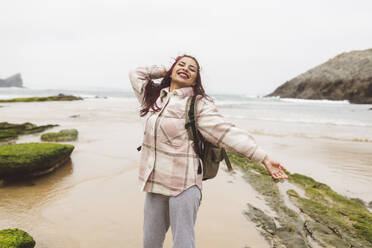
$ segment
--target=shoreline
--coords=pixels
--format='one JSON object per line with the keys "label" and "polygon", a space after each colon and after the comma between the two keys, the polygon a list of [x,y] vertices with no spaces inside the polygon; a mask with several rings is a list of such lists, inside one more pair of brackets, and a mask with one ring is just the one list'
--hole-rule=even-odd
{"label": "shoreline", "polygon": [[[71,142],[76,148],[69,164],[60,168],[51,174],[29,182],[0,188],[0,197],[5,200],[0,203],[0,228],[12,227],[7,225],[18,225],[34,237],[38,248],[59,247],[80,247],[98,248],[108,244],[114,247],[138,247],[141,242],[142,209],[144,194],[137,188],[137,168],[139,161],[139,154],[135,148],[141,143],[142,128],[140,119],[136,114],[136,104],[120,101],[108,101],[104,99],[93,99],[79,102],[18,103],[1,109],[8,122],[19,123],[30,121],[38,125],[48,123],[61,125],[50,131],[68,128],[77,128],[79,132],[79,141]],[[335,191],[363,199],[364,195],[372,195],[368,189],[372,189],[362,176],[372,172],[368,165],[362,166],[365,161],[371,161],[368,152],[368,143],[354,142],[326,141],[317,139],[289,138],[276,137],[254,134],[257,143],[270,154],[272,158],[281,162],[291,171],[307,175],[332,187]],[[216,179],[203,183],[203,201],[198,213],[196,231],[197,245],[203,247],[213,244],[213,247],[243,247],[270,247],[256,228],[254,223],[247,220],[243,214],[247,201],[272,216],[274,214],[264,203],[264,199],[243,179],[241,174],[227,174],[223,164]],[[22,136],[17,142],[29,142],[38,140],[41,134],[31,135]],[[166,237],[165,248],[171,247],[171,234],[169,230]],[[355,166],[348,169],[342,167],[344,160],[353,162]],[[239,127],[250,127],[250,122],[238,122],[233,121]],[[349,178],[350,185],[344,183],[344,178]],[[92,233],[98,234],[99,239],[92,237]],[[360,161],[353,161],[357,153]],[[226,232],[226,225],[233,231]],[[333,162],[336,156],[341,158]],[[69,117],[78,114],[76,118]],[[216,223],[210,222],[217,219]]]}

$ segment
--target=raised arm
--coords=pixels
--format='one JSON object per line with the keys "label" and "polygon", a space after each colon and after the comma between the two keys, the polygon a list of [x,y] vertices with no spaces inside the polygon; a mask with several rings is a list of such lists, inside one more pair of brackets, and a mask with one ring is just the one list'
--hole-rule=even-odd
{"label": "raised arm", "polygon": [[274,179],[283,179],[287,178],[284,172],[285,168],[279,163],[270,159],[265,151],[258,147],[254,138],[250,133],[242,129],[238,128],[233,124],[225,120],[221,114],[218,111],[214,103],[204,98],[203,98],[198,101],[196,121],[196,126],[203,136],[206,139],[217,146],[224,148],[240,155],[248,158],[255,162],[262,163],[272,176]]}
{"label": "raised arm", "polygon": [[163,77],[166,71],[164,67],[161,67],[154,65],[150,67],[139,67],[135,69],[129,71],[129,78],[133,89],[137,98],[141,105],[143,105],[143,100],[145,87],[148,81],[152,79],[157,79]]}

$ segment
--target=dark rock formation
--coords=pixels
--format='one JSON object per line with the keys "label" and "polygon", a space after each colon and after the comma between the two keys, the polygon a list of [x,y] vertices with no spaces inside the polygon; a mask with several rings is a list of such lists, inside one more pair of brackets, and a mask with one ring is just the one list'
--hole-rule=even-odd
{"label": "dark rock formation", "polygon": [[[272,179],[270,175],[262,165],[256,163],[252,163],[249,159],[241,157],[228,151],[228,154],[231,162],[245,173],[244,177],[257,192],[262,196],[269,207],[276,213],[275,217],[269,216],[259,209],[249,204],[247,210],[243,212],[248,219],[254,222],[263,235],[270,242],[270,247],[305,248],[315,247],[311,243],[318,243],[316,247],[359,248],[372,247],[372,214],[366,207],[364,202],[359,199],[350,199],[335,192],[327,185],[317,181],[309,177],[299,174],[292,174],[286,171],[289,177],[286,188],[294,188],[285,191],[289,201],[295,206],[289,208],[277,184],[277,180]],[[295,189],[305,191],[301,196]]]}
{"label": "dark rock formation", "polygon": [[44,141],[60,142],[61,141],[76,141],[78,136],[78,130],[76,129],[63,129],[57,133],[55,132],[51,132],[45,133],[41,136],[41,140]]}
{"label": "dark rock formation", "polygon": [[0,142],[5,141],[10,141],[15,139],[20,135],[36,133],[45,131],[47,129],[52,128],[59,125],[46,125],[38,126],[34,124],[28,122],[21,124],[16,124],[5,122],[0,122]]}
{"label": "dark rock formation", "polygon": [[283,98],[320,99],[337,100],[348,100],[352,103],[372,104],[372,49],[343,53],[312,69],[286,82],[280,86],[272,93],[266,96],[279,96]]}
{"label": "dark rock formation", "polygon": [[40,97],[32,97],[22,98],[4,99],[6,100],[0,99],[0,102],[37,102],[56,101],[68,101],[83,100],[83,98],[81,97],[70,95],[65,95],[61,93],[56,96]]}
{"label": "dark rock formation", "polygon": [[26,232],[16,228],[12,229],[8,229],[0,230],[0,247],[3,248],[31,248],[35,247],[35,242],[33,238]]}
{"label": "dark rock formation", "polygon": [[20,72],[14,75],[5,79],[4,80],[0,79],[0,87],[23,87],[23,83]]}
{"label": "dark rock formation", "polygon": [[16,144],[0,146],[0,179],[8,180],[28,178],[45,174],[50,172],[70,160],[70,156],[75,146],[50,143],[22,143],[20,144]]}

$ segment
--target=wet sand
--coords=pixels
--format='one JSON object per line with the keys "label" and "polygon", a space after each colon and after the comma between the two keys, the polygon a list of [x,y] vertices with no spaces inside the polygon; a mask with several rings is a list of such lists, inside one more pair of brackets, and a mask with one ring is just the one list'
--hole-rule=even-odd
{"label": "wet sand", "polygon": [[[135,112],[132,103],[121,100],[113,101],[94,99],[81,102],[20,103],[5,105],[0,115],[9,122],[19,123],[29,121],[39,124],[56,123],[62,125],[52,130],[56,131],[66,128],[78,128],[80,140],[70,143],[76,146],[71,158],[71,163],[60,168],[52,174],[25,182],[0,187],[0,229],[18,227],[27,231],[35,238],[38,248],[63,248],[67,247],[82,248],[121,247],[141,247],[144,193],[139,191],[137,180],[139,154],[135,148],[141,143],[142,128],[141,123]],[[261,200],[256,198],[255,192],[241,177],[239,171],[235,174],[228,174],[222,169],[217,178],[204,184],[203,197],[196,226],[197,247],[244,247],[245,245],[255,247],[268,247],[264,239],[256,230],[254,224],[246,220],[242,212],[245,208],[246,202],[255,202],[265,208]],[[40,134],[21,136],[17,143],[38,141]],[[171,233],[169,229],[164,247],[172,247]],[[77,119],[68,117],[79,113]]]}
{"label": "wet sand", "polygon": [[[136,113],[137,102],[119,99],[87,99],[79,102],[20,103],[4,104],[0,111],[1,121],[20,123],[28,121],[38,124],[61,124],[52,131],[68,128],[77,128],[79,132],[79,140],[70,144],[76,145],[70,163],[60,168],[52,174],[21,183],[0,187],[0,229],[18,227],[27,231],[35,238],[38,248],[60,248],[64,247],[85,248],[118,247],[141,247],[144,193],[139,191],[137,176],[139,154],[136,150],[142,139],[142,125]],[[366,179],[372,175],[371,143],[331,141],[327,140],[255,135],[257,142],[274,158],[285,164],[291,172],[300,172],[328,184],[337,191],[366,200],[372,201],[372,183]],[[270,213],[262,199],[241,177],[241,173],[229,174],[220,169],[218,177],[203,184],[203,199],[198,214],[196,229],[197,247],[270,247],[254,226],[242,213],[248,202]],[[21,136],[17,142],[39,141],[40,134]],[[164,248],[172,248],[171,233],[169,229],[165,242]],[[239,127],[251,129],[250,122],[234,121]],[[80,115],[76,118],[70,118],[71,115]]]}

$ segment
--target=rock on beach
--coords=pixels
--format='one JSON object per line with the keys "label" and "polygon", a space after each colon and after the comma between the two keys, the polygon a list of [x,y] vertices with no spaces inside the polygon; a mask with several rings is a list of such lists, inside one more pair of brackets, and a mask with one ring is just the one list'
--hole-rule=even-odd
{"label": "rock on beach", "polygon": [[35,242],[33,238],[26,232],[22,230],[15,228],[13,229],[8,229],[0,230],[0,248],[31,248],[35,247]]}
{"label": "rock on beach", "polygon": [[0,122],[0,142],[13,140],[15,139],[20,135],[28,134],[41,132],[47,129],[52,128],[59,125],[44,125],[38,126],[32,123],[27,122],[25,123],[19,124],[4,122]]}
{"label": "rock on beach", "polygon": [[4,99],[0,99],[0,102],[8,103],[19,102],[37,102],[56,101],[68,101],[83,100],[83,98],[81,97],[70,95],[65,95],[61,93],[55,96],[41,97],[32,97],[22,98]]}
{"label": "rock on beach", "polygon": [[61,141],[76,141],[78,136],[78,130],[76,129],[64,129],[58,132],[51,132],[45,133],[41,136],[41,140],[44,141],[60,142]]}
{"label": "rock on beach", "polygon": [[62,144],[46,143],[22,143],[20,144],[15,144],[0,146],[0,179],[7,180],[28,178],[49,173],[68,161],[75,146]]}

